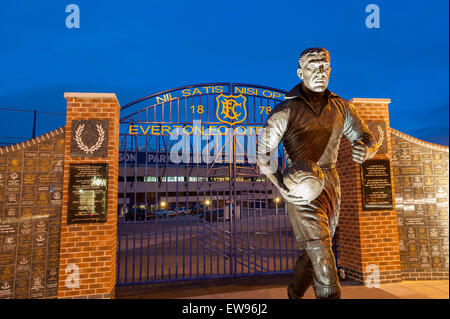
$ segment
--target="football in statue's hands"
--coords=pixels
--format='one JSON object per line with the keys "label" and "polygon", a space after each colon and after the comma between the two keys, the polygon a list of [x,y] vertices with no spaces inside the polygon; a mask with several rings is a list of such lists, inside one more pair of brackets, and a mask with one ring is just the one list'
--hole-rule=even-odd
{"label": "football in statue's hands", "polygon": [[323,189],[324,183],[324,175],[322,169],[318,165],[311,161],[307,160],[302,160],[291,164],[284,172],[283,181],[285,185],[289,190],[290,195],[301,198],[308,201],[312,201],[319,196]]}

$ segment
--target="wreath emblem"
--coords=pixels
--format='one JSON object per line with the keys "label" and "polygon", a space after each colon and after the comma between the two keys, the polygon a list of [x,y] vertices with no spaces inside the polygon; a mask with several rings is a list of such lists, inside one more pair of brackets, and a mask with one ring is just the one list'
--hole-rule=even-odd
{"label": "wreath emblem", "polygon": [[377,125],[377,129],[379,133],[379,137],[378,142],[377,140],[379,146],[381,146],[383,144],[384,138],[384,131],[383,131],[381,126]]}
{"label": "wreath emblem", "polygon": [[75,133],[75,140],[77,144],[78,147],[87,154],[91,154],[96,151],[100,148],[105,139],[105,132],[101,125],[99,124],[96,125],[98,134],[99,136],[96,143],[93,146],[89,147],[83,143],[81,135],[85,127],[85,124],[80,124],[76,130]]}

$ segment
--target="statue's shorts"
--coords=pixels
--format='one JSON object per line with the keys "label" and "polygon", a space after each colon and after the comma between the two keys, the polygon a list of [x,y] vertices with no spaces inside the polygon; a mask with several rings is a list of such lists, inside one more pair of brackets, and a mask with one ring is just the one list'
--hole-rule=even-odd
{"label": "statue's shorts", "polygon": [[[340,203],[341,198],[339,177],[334,167],[322,168],[324,175],[324,188],[319,197],[308,204],[300,205],[295,205],[287,203],[288,212],[295,236],[300,248],[306,252],[311,265],[314,276],[314,287],[315,293],[318,298],[339,298],[340,294],[340,287],[334,257],[332,250],[332,239],[338,222]],[[300,274],[294,274],[294,280],[306,282],[308,275],[302,275],[306,271],[296,268],[295,272]]]}
{"label": "statue's shorts", "polygon": [[340,183],[336,168],[333,167],[329,168],[322,168],[324,175],[324,188],[320,195],[314,200],[308,204],[302,205],[295,205],[287,203],[288,212],[295,235],[297,241],[301,249],[312,247],[331,247],[331,239],[334,235],[338,220],[341,198]]}

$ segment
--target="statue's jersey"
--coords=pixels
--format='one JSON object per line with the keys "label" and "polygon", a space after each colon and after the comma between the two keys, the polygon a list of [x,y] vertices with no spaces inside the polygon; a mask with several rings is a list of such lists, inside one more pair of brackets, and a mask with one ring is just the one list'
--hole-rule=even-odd
{"label": "statue's jersey", "polygon": [[313,106],[308,100],[301,88],[301,84],[297,84],[286,96],[285,100],[277,105],[269,115],[267,122],[262,131],[258,142],[257,153],[267,155],[275,153],[281,140],[289,163],[304,159],[313,161],[322,167],[332,166],[336,163],[340,141],[343,134],[348,138],[350,142],[361,141],[370,148],[376,146],[376,140],[352,104],[331,92],[327,89],[324,93],[322,106]]}

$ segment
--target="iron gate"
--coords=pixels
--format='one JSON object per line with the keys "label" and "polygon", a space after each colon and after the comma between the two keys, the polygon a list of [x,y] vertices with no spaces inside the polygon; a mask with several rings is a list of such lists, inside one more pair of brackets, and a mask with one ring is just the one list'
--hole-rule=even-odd
{"label": "iron gate", "polygon": [[[262,86],[232,83],[207,83],[176,88],[151,95],[124,106],[121,110],[121,124],[119,170],[119,183],[117,271],[117,285],[276,273],[292,272],[298,251],[285,207],[275,188],[260,172],[255,162],[256,136],[264,124],[271,109],[284,98],[284,91]],[[285,165],[281,146],[279,152],[279,165]]]}

